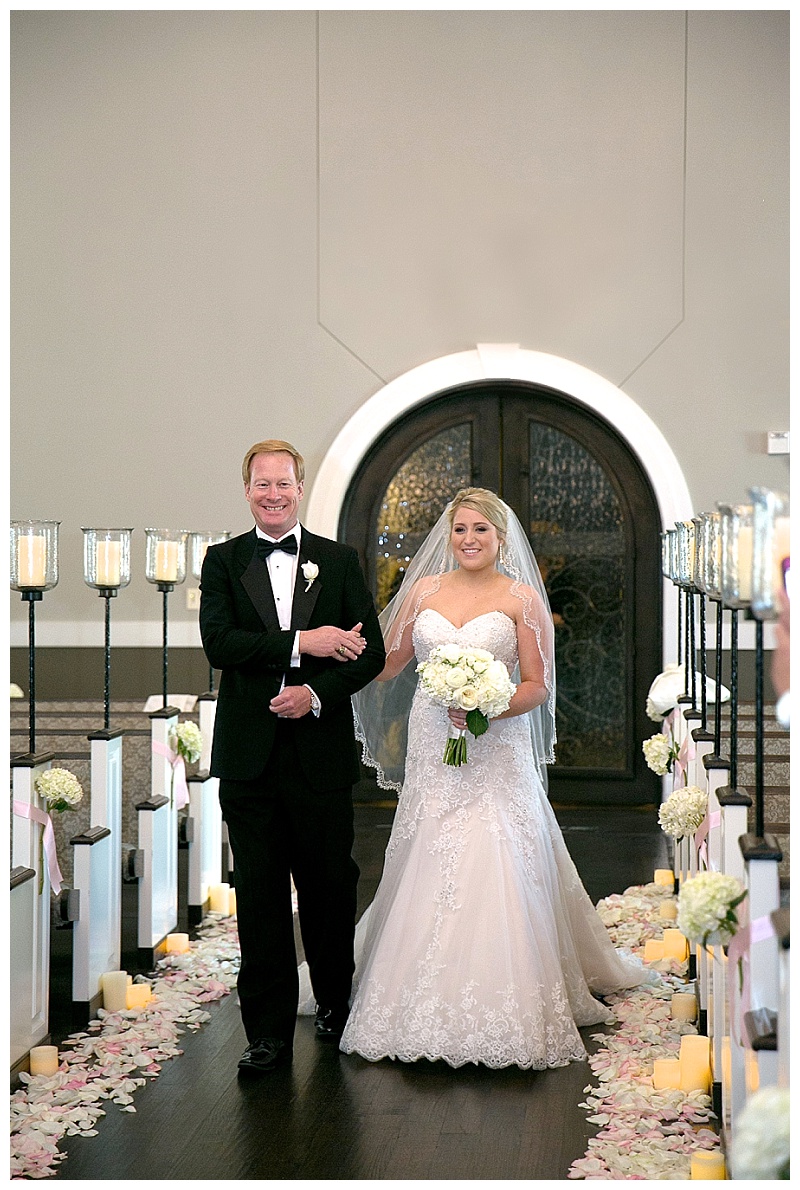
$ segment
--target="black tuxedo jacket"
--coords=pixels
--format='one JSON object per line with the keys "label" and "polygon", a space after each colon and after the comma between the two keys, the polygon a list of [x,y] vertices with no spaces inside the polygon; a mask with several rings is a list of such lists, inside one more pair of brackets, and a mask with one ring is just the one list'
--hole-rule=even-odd
{"label": "black tuxedo jacket", "polygon": [[[204,649],[211,666],[222,671],[219,685],[210,773],[224,779],[253,780],[264,771],[273,745],[277,718],[268,705],[286,679],[286,684],[310,684],[323,705],[319,718],[310,713],[292,723],[305,778],[313,789],[321,791],[354,783],[360,776],[350,696],[371,681],[384,667],[385,651],[373,600],[366,586],[355,550],[302,529],[290,631],[280,630],[267,565],[257,555],[255,530],[208,548],[202,570],[200,628]],[[359,659],[344,662],[302,654],[299,667],[289,667],[296,632],[330,624],[349,631],[360,621],[367,644]],[[318,577],[309,585],[301,570],[307,560],[319,567]]]}

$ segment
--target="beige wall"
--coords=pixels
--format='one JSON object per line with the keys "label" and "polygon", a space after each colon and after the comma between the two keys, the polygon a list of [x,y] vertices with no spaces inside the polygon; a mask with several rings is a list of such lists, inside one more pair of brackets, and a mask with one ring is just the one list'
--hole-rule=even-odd
{"label": "beige wall", "polygon": [[[744,496],[749,485],[788,486],[788,459],[766,455],[766,432],[788,429],[788,13],[753,11],[404,11],[390,12],[23,11],[12,14],[12,516],[61,519],[61,580],[36,613],[41,644],[100,644],[101,610],[81,579],[81,524],[134,525],[134,580],[114,605],[115,640],[126,646],[159,642],[160,598],[143,578],[143,525],[244,530],[250,522],[238,475],[243,450],[264,435],[289,438],[307,455],[311,481],[335,434],[382,384],[428,360],[489,342],[511,342],[576,361],[623,389],[656,422],[680,461],[697,511]],[[171,601],[176,643],[192,644],[195,619],[178,592]],[[12,600],[13,640],[24,643],[25,608]]]}

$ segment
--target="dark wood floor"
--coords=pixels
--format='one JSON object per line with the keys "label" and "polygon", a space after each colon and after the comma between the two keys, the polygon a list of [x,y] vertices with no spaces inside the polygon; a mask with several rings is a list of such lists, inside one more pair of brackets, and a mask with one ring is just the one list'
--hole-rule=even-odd
{"label": "dark wood floor", "polygon": [[[135,1095],[136,1114],[122,1113],[111,1104],[95,1138],[70,1138],[66,1143],[67,1159],[57,1167],[61,1180],[284,1179],[395,1180],[564,1179],[570,1163],[585,1152],[587,1139],[596,1131],[578,1106],[591,1074],[585,1062],[546,1072],[491,1071],[479,1066],[454,1070],[442,1063],[370,1063],[315,1041],[311,1019],[298,1020],[293,1067],[244,1085],[237,1077],[237,1062],[245,1043],[234,994],[211,1009],[213,1019],[197,1033],[183,1035],[184,1055],[165,1064],[160,1075]],[[666,866],[666,847],[653,809],[604,809],[557,809],[568,845],[592,899],[652,879],[653,868]],[[393,814],[391,804],[358,803],[356,857],[362,870],[361,907],[372,899]]]}

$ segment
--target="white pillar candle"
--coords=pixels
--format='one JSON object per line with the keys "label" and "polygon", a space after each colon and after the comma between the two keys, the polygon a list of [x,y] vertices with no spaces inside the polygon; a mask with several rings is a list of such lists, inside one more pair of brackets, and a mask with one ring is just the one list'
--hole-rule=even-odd
{"label": "white pillar candle", "polygon": [[45,586],[46,580],[46,539],[44,535],[36,534],[32,535],[21,535],[17,542],[18,586],[36,588]]}
{"label": "white pillar candle", "polygon": [[31,1049],[29,1057],[31,1075],[52,1075],[57,1073],[59,1065],[58,1050],[57,1046],[45,1045],[35,1047]]}
{"label": "white pillar candle", "polygon": [[154,573],[157,582],[173,583],[177,581],[178,573],[178,542],[170,541],[157,541],[156,546],[156,552]]}
{"label": "white pillar candle", "polygon": [[688,942],[686,938],[680,930],[667,928],[663,930],[664,958],[673,958],[680,962],[685,962],[688,958]]}
{"label": "white pillar candle", "polygon": [[126,971],[114,971],[104,973],[101,977],[101,984],[103,996],[103,1007],[110,1012],[117,1012],[126,1008],[126,1002],[128,982],[128,975]]}
{"label": "white pillar candle", "polygon": [[693,993],[674,993],[671,998],[671,1014],[674,1019],[691,1022],[695,1020],[697,1016],[697,996]]}
{"label": "white pillar candle", "polygon": [[215,885],[211,885],[209,891],[210,911],[224,915],[229,915],[229,903],[230,886],[227,882]]}
{"label": "white pillar candle", "polygon": [[644,958],[644,962],[650,962],[659,961],[664,958],[664,944],[662,940],[656,939],[649,939],[645,941]]}
{"label": "white pillar candle", "polygon": [[691,1180],[726,1180],[725,1163],[724,1156],[718,1148],[711,1150],[697,1150],[691,1154]]}
{"label": "white pillar candle", "polygon": [[681,1089],[686,1091],[699,1090],[708,1093],[711,1083],[710,1056],[710,1039],[706,1036],[696,1034],[684,1036],[681,1040],[680,1057],[681,1078],[680,1085]]}
{"label": "white pillar candle", "polygon": [[653,1084],[654,1089],[680,1089],[680,1061],[676,1059],[658,1059],[654,1061]]}
{"label": "white pillar candle", "polygon": [[109,588],[119,587],[121,579],[121,549],[119,541],[111,540],[98,540],[96,546],[96,582],[98,586]]}
{"label": "white pillar candle", "polygon": [[236,894],[235,889],[230,889],[228,905],[228,912],[229,916],[236,916]]}
{"label": "white pillar candle", "polygon": [[737,569],[739,598],[746,602],[750,600],[752,592],[753,546],[753,526],[739,523],[738,532]]}
{"label": "white pillar candle", "polygon": [[152,996],[149,984],[145,983],[139,983],[137,984],[132,984],[127,988],[126,997],[126,1005],[127,1009],[144,1009]]}
{"label": "white pillar candle", "polygon": [[190,948],[188,934],[184,933],[169,933],[166,938],[166,947],[167,953],[184,953],[189,952]]}
{"label": "white pillar candle", "polygon": [[673,900],[662,903],[659,907],[659,917],[664,920],[676,920],[677,916],[677,903]]}
{"label": "white pillar candle", "polygon": [[672,888],[674,885],[674,872],[670,869],[656,869],[654,875],[654,882],[659,885]]}
{"label": "white pillar candle", "polygon": [[773,596],[783,588],[783,574],[782,563],[784,559],[790,557],[790,518],[786,516],[780,516],[775,518],[774,535],[774,545],[773,554],[775,566],[775,571],[773,581],[774,587]]}

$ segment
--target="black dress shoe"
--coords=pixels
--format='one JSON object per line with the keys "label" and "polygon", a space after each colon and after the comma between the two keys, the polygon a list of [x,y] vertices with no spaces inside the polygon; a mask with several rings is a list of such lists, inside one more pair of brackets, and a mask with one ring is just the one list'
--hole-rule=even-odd
{"label": "black dress shoe", "polygon": [[238,1064],[238,1072],[243,1075],[259,1075],[266,1074],[277,1068],[291,1063],[292,1057],[292,1048],[281,1040],[274,1038],[259,1038],[249,1044]]}
{"label": "black dress shoe", "polygon": [[349,1008],[328,1008],[317,1006],[315,1018],[315,1034],[319,1040],[328,1041],[338,1041],[342,1036],[349,1013]]}

